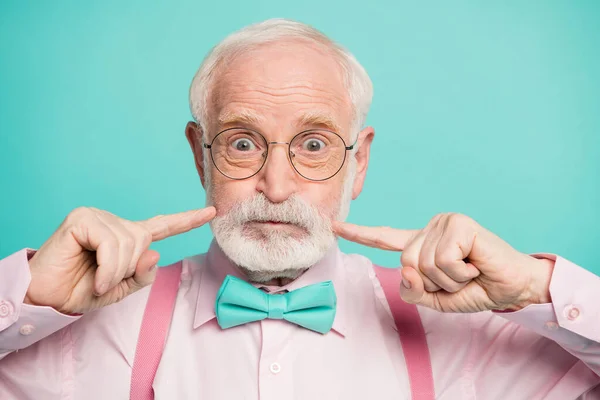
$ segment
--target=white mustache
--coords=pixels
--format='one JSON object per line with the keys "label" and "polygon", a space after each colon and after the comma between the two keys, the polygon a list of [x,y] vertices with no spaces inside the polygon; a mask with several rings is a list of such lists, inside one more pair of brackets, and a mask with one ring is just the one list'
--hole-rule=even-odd
{"label": "white mustache", "polygon": [[229,215],[233,222],[240,225],[249,222],[265,222],[269,221],[297,225],[310,231],[319,225],[326,224],[330,229],[330,220],[316,207],[311,205],[298,196],[293,195],[285,201],[281,203],[273,203],[268,200],[264,194],[259,193],[254,196],[239,203],[230,210]]}

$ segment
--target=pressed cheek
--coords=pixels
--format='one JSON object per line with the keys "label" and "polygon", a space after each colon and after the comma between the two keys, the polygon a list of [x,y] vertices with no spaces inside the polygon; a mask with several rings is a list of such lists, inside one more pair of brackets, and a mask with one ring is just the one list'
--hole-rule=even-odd
{"label": "pressed cheek", "polygon": [[217,211],[217,216],[221,216],[227,214],[235,204],[252,197],[256,194],[256,183],[253,179],[239,180],[231,180],[221,175],[220,172],[213,168],[212,170],[211,189],[212,204],[214,205]]}
{"label": "pressed cheek", "polygon": [[317,207],[329,217],[333,218],[337,213],[342,190],[342,181],[336,176],[330,180],[318,183],[316,182],[308,182],[302,186],[299,195],[303,197],[308,203]]}

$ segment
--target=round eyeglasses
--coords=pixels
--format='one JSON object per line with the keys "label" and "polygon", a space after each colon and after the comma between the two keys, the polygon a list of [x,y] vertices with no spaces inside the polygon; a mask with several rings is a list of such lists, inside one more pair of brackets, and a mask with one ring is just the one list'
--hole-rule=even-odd
{"label": "round eyeglasses", "polygon": [[274,144],[288,145],[288,156],[291,164],[298,174],[311,181],[322,181],[330,179],[341,170],[345,161],[347,151],[353,149],[356,142],[348,147],[340,136],[332,131],[320,129],[302,131],[296,135],[288,142],[268,142],[263,135],[255,131],[244,128],[229,128],[218,133],[209,144],[203,143],[203,147],[210,150],[211,159],[217,170],[226,177],[237,180],[247,179],[257,174],[265,164],[268,156],[269,145]]}

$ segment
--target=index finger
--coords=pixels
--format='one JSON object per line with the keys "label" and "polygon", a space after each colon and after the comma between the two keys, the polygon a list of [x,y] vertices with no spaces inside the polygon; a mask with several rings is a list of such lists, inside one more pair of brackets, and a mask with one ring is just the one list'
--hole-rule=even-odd
{"label": "index finger", "polygon": [[361,226],[349,223],[335,221],[333,225],[334,232],[345,239],[354,242],[368,246],[385,250],[399,251],[403,251],[407,244],[419,231],[417,230],[404,230],[387,227],[371,227]]}
{"label": "index finger", "polygon": [[143,221],[139,221],[138,224],[147,229],[152,235],[152,241],[158,241],[173,236],[184,233],[201,226],[213,219],[216,214],[216,209],[211,206],[208,207],[174,214],[157,216]]}

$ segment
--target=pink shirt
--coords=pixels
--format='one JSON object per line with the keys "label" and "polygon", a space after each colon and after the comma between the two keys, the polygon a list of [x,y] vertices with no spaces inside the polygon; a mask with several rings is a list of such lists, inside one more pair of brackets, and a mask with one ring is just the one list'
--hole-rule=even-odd
{"label": "pink shirt", "polygon": [[[335,248],[320,262],[283,289],[291,290],[325,280],[332,280],[338,297],[338,308],[332,331],[322,335],[281,320],[266,320],[224,330],[217,325],[214,312],[215,295],[226,274],[241,275],[213,242],[208,253],[186,259],[171,328],[154,384],[156,399],[253,399],[270,400],[301,399],[410,399],[410,390],[402,350],[388,306],[370,261],[360,255],[345,255]],[[437,400],[536,400],[600,399],[600,378],[600,277],[557,256],[550,289],[553,303],[530,306],[520,311],[507,313],[445,314],[419,307],[430,351]],[[62,399],[127,399],[129,392],[131,372],[138,334],[149,289],[144,289],[118,303],[79,317],[63,315],[50,308],[22,304],[30,279],[26,249],[0,261],[0,399]]]}

